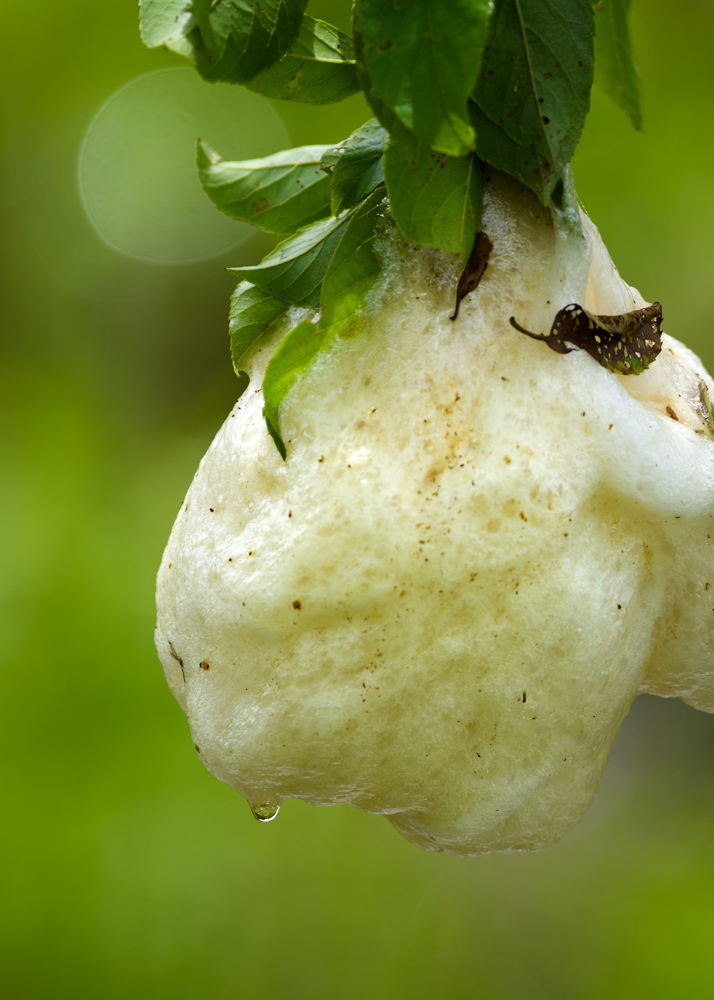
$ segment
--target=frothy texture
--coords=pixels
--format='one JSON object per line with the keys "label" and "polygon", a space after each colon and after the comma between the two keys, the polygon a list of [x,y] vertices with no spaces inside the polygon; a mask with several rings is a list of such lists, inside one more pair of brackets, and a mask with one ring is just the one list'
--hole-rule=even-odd
{"label": "frothy texture", "polygon": [[638,691],[680,696],[696,707],[714,712],[714,443],[701,408],[701,384],[714,389],[698,358],[665,334],[663,353],[642,376],[617,377],[580,350],[562,357],[512,329],[510,315],[534,331],[548,331],[556,310],[573,301],[596,313],[620,313],[645,304],[620,278],[591,222],[583,216],[585,237],[578,237],[516,183],[497,176],[487,190],[483,225],[494,247],[485,277],[451,323],[458,260],[395,240],[385,247],[385,277],[355,333],[335,343],[292,390],[280,413],[288,460],[282,462],[262,419],[261,375],[287,324],[256,349],[250,367],[252,381],[205,455],[178,516],[159,572],[157,646],[171,688],[187,714],[204,765],[262,810],[295,796],[317,805],[348,803],[387,816],[401,833],[422,847],[467,855],[545,847],[577,821],[590,803],[617,729]]}

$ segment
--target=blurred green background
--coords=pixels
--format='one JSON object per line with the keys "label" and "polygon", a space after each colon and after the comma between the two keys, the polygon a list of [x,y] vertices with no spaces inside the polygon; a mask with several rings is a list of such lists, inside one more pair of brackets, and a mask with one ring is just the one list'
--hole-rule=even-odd
{"label": "blurred green background", "polygon": [[[714,971],[714,719],[677,702],[640,697],[620,733],[594,805],[581,824],[547,853],[466,860],[421,852],[400,838],[386,822],[345,807],[321,810],[288,801],[275,824],[257,825],[241,797],[209,776],[196,758],[185,719],[167,689],[152,646],[154,576],[171,524],[199,459],[234,401],[236,386],[227,353],[226,312],[233,281],[222,267],[257,258],[263,248],[258,239],[207,261],[171,266],[124,257],[98,240],[82,209],[76,180],[79,148],[94,113],[116,89],[144,72],[182,64],[178,57],[141,46],[134,0],[39,0],[27,5],[2,0],[2,233],[0,410],[2,756],[0,989],[7,998],[427,998],[698,998],[713,995]],[[598,92],[574,168],[580,193],[626,279],[664,304],[666,330],[690,344],[714,369],[714,265],[713,0],[683,0],[674,15],[666,0],[635,0],[634,36],[644,83],[646,131],[639,135]],[[359,97],[326,109],[277,107],[293,143],[338,141],[369,115]],[[312,0],[309,11],[345,27],[350,17],[347,0]]]}

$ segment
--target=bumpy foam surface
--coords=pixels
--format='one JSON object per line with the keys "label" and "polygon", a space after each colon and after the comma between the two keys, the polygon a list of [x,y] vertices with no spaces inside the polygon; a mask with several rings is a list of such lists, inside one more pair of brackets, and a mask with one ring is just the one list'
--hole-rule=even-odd
{"label": "bumpy foam surface", "polygon": [[615,734],[638,691],[681,696],[698,708],[714,712],[714,444],[701,410],[701,381],[713,388],[697,357],[666,335],[661,357],[640,377],[610,374],[581,350],[562,357],[511,329],[511,314],[530,330],[547,331],[556,311],[572,300],[597,313],[624,313],[644,300],[620,279],[593,225],[584,217],[585,239],[574,237],[517,185],[497,177],[488,190],[483,227],[495,245],[485,278],[450,322],[458,263],[441,254],[392,242],[385,279],[355,335],[336,343],[292,391],[280,414],[289,460],[282,462],[262,420],[262,372],[286,325],[253,355],[250,387],[229,416],[199,467],[171,535],[159,574],[157,644],[171,689],[188,715],[195,743],[208,770],[240,791],[253,806],[276,806],[291,796],[319,805],[346,803],[387,816],[400,832],[422,847],[467,855],[544,847],[575,823],[591,801]]}

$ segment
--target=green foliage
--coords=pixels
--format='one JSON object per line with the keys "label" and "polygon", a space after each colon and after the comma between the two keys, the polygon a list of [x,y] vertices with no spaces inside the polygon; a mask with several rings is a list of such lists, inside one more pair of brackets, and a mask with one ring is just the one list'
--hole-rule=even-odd
{"label": "green foliage", "polygon": [[192,0],[140,0],[140,31],[143,42],[149,49],[169,44],[182,38],[190,32],[195,26],[195,20],[192,13]]}
{"label": "green foliage", "polygon": [[200,30],[200,44],[196,43],[196,60],[199,71],[207,79],[238,83],[245,82],[286,54],[297,36],[307,0],[214,0],[194,0],[193,11]]}
{"label": "green foliage", "polygon": [[521,145],[514,140],[497,124],[488,117],[473,101],[470,106],[471,114],[477,136],[477,153],[482,160],[486,161],[492,166],[514,177],[536,193],[543,199],[546,189],[552,179],[552,169],[547,159]]}
{"label": "green foliage", "polygon": [[[280,405],[297,378],[308,370],[326,347],[338,336],[344,336],[356,325],[369,293],[378,279],[383,264],[374,244],[383,231],[382,219],[387,227],[389,223],[385,216],[384,189],[381,185],[367,197],[353,214],[337,246],[322,283],[322,313],[318,327],[306,320],[286,334],[269,364],[263,383],[264,401],[264,414],[269,431],[282,457],[286,459],[286,447],[281,435],[279,419]],[[271,308],[277,311],[276,299],[273,305],[260,304],[260,317],[267,319]],[[245,283],[247,291],[243,295],[255,296],[250,286]]]}
{"label": "green foliage", "polygon": [[378,278],[383,264],[374,244],[381,232],[380,219],[385,218],[386,208],[384,187],[380,185],[360,206],[350,221],[337,247],[322,284],[321,301],[324,308],[320,322],[320,329],[329,332],[330,336],[343,335],[354,326],[371,290]]}
{"label": "green foliage", "polygon": [[[466,215],[457,226],[453,218],[457,198],[455,176],[464,176],[468,156],[475,150],[480,160],[517,178],[548,204],[552,195],[561,208],[568,181],[565,174],[581,134],[588,107],[594,69],[594,10],[597,14],[597,80],[640,128],[641,118],[637,72],[633,62],[628,27],[629,0],[414,0],[384,4],[381,0],[354,0],[355,57],[351,38],[325,22],[303,15],[306,0],[194,0],[141,0],[141,29],[148,45],[165,44],[190,56],[206,79],[240,82],[267,96],[318,104],[341,100],[361,86],[378,117],[324,155],[323,166],[332,176],[330,209],[334,215],[356,204],[382,181],[381,143],[386,131],[390,139],[388,189],[400,227],[413,240],[466,256],[480,215],[468,190],[460,202]],[[440,204],[436,216],[428,219],[422,203],[420,175],[431,188],[427,201]],[[270,229],[262,211],[251,220]],[[407,191],[418,199],[412,207],[406,204]],[[569,218],[577,228],[571,196]],[[235,217],[247,218],[242,207]]]}
{"label": "green foliage", "polygon": [[382,166],[382,149],[386,132],[376,119],[371,119],[338,146],[329,148],[322,157],[323,168],[331,177],[331,212],[335,215],[359,202],[384,181]]}
{"label": "green foliage", "polygon": [[303,146],[254,161],[227,162],[202,142],[198,148],[199,177],[205,192],[223,213],[272,233],[291,234],[259,264],[228,269],[244,278],[232,298],[230,326],[234,366],[291,304],[321,310],[314,323],[302,323],[285,337],[266,374],[266,422],[284,457],[278,409],[290,387],[333,338],[351,331],[382,269],[374,239],[391,219],[408,241],[458,255],[465,266],[456,298],[485,266],[488,257],[477,252],[480,245],[492,248],[487,233],[477,240],[482,221],[482,164],[514,176],[580,234],[580,211],[570,166],[589,107],[597,46],[597,81],[640,128],[639,80],[632,56],[628,25],[630,0],[355,0],[353,7],[354,40],[331,25],[304,14],[307,0],[140,0],[141,35],[149,47],[164,45],[191,59],[205,80],[241,83],[268,97],[320,105],[342,100],[361,87],[376,116],[336,146]]}
{"label": "green foliage", "polygon": [[338,102],[359,90],[352,39],[329,24],[305,15],[297,38],[283,58],[262,70],[247,83],[248,88],[268,97],[317,105]]}
{"label": "green foliage", "polygon": [[288,303],[280,300],[244,280],[236,288],[231,298],[229,318],[229,330],[232,362],[236,374],[240,374],[245,356],[259,338],[270,332],[289,307]]}
{"label": "green foliage", "polygon": [[264,415],[268,429],[282,458],[286,460],[286,447],[280,435],[278,412],[281,404],[292,386],[299,376],[311,366],[317,354],[324,345],[327,334],[308,321],[303,321],[284,337],[268,365],[263,382],[264,406]]}
{"label": "green foliage", "polygon": [[268,232],[286,234],[292,233],[328,215],[330,210],[330,180],[320,168],[321,158],[328,146],[309,146],[283,151],[263,159],[239,162],[226,162],[203,142],[199,142],[197,149],[199,176],[203,189],[217,207],[232,218],[253,224]]}
{"label": "green foliage", "polygon": [[320,288],[334,251],[352,211],[335,218],[324,219],[302,229],[296,234],[280,244],[257,265],[227,269],[232,273],[238,274],[270,294],[292,304],[320,308]]}
{"label": "green foliage", "polygon": [[492,7],[491,0],[415,0],[408,3],[386,3],[382,0],[357,0],[355,7],[357,51],[366,94],[375,112],[388,127],[396,120],[427,146],[453,156],[463,155],[474,147],[474,132],[468,117],[466,103],[477,77],[481,50],[485,43],[489,17]]}
{"label": "green foliage", "polygon": [[630,38],[628,20],[630,0],[609,0],[596,4],[595,67],[595,81],[627,115],[636,129],[642,129],[642,118],[639,75],[634,60]]}
{"label": "green foliage", "polygon": [[482,193],[480,164],[476,156],[450,157],[414,142],[390,138],[385,146],[384,169],[392,213],[402,234],[412,242],[439,248],[459,254],[464,262],[468,257],[480,226]]}
{"label": "green foliage", "polygon": [[[524,179],[526,166],[532,166],[533,157],[538,156],[539,179],[535,189],[545,204],[576,149],[588,109],[593,75],[593,15],[589,0],[502,0],[495,8],[479,78],[473,96],[479,109],[514,145],[499,144],[499,167]],[[481,142],[478,154],[491,163],[490,146]]]}

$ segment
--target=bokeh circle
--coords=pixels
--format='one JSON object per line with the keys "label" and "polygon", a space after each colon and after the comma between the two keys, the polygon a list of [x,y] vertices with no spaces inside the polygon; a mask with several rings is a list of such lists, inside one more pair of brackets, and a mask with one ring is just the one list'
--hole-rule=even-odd
{"label": "bokeh circle", "polygon": [[180,263],[213,257],[245,241],[254,231],[250,225],[228,219],[211,204],[198,183],[194,150],[199,136],[226,159],[243,160],[266,156],[290,145],[288,133],[279,115],[266,99],[241,87],[206,84],[187,66],[149,72],[132,80],[113,93],[95,115],[86,132],[79,157],[79,187],[85,210],[98,235],[110,246],[129,256],[164,263]]}

